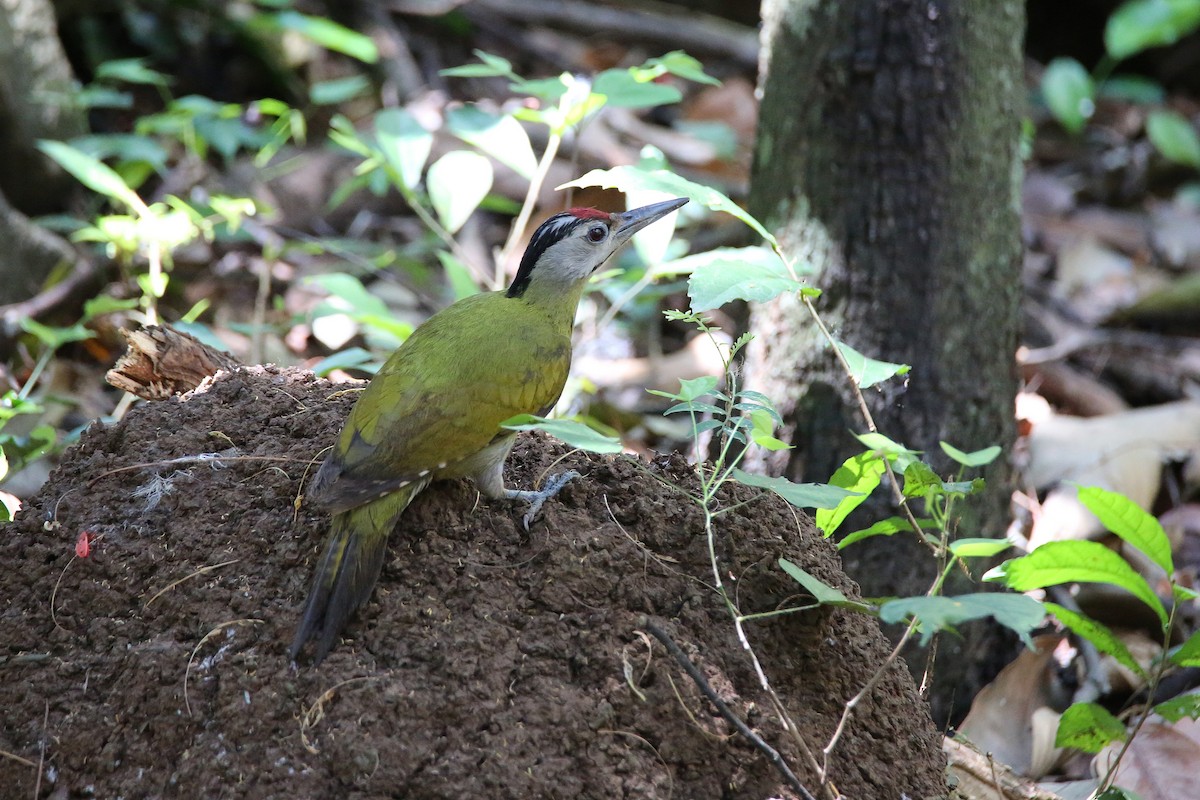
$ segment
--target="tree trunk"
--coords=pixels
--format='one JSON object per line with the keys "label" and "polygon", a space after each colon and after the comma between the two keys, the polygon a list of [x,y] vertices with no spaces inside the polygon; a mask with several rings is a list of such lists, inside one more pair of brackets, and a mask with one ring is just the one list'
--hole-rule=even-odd
{"label": "tree trunk", "polygon": [[[764,0],[762,104],[750,209],[775,229],[786,251],[815,269],[819,311],[836,336],[871,357],[913,365],[911,375],[865,392],[881,433],[920,451],[944,477],[956,472],[937,444],[941,439],[967,451],[999,443],[1008,451],[1014,437],[1013,410],[1020,260],[1019,211],[1022,3],[1017,0],[826,0]],[[795,449],[767,467],[796,479],[827,480],[845,458],[863,449],[850,432],[865,430],[843,373],[795,297],[754,308],[748,382],[777,402]],[[919,595],[928,588],[936,565],[913,537],[873,538],[842,551],[849,572],[869,595]],[[1010,468],[1004,456],[985,472],[990,491],[960,505],[959,536],[999,536],[1007,523]],[[979,681],[939,666],[943,685],[957,687],[958,697],[934,692],[935,720],[944,721],[969,700]],[[883,497],[870,510],[875,519],[895,512]],[[943,654],[956,643],[942,641]]]}
{"label": "tree trunk", "polygon": [[25,215],[37,215],[63,209],[62,197],[77,184],[35,147],[38,139],[67,139],[87,132],[83,109],[74,104],[75,80],[58,38],[54,9],[47,0],[3,0],[0,4],[0,157],[8,167],[0,170],[0,230],[5,233],[4,241],[15,241],[17,246],[0,251],[0,304],[10,304],[32,296],[56,265],[74,260],[69,246],[52,233],[34,230]]}

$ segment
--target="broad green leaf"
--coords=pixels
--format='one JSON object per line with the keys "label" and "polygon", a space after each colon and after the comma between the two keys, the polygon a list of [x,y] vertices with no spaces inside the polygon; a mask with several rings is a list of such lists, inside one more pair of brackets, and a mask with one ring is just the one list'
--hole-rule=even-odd
{"label": "broad green leaf", "polygon": [[68,343],[94,338],[96,334],[79,323],[67,328],[53,327],[45,325],[29,317],[21,317],[18,322],[21,328],[37,337],[42,344],[51,349],[56,349]]}
{"label": "broad green leaf", "polygon": [[1200,4],[1193,0],[1133,0],[1124,4],[1109,16],[1104,33],[1105,46],[1110,56],[1115,59],[1125,59],[1148,48],[1172,44],[1200,26]]}
{"label": "broad green leaf", "polygon": [[907,448],[884,435],[876,432],[863,434],[854,434],[861,444],[870,449],[886,456],[894,462],[894,466],[902,473],[921,453]]}
{"label": "broad green leaf", "polygon": [[844,342],[838,341],[837,346],[850,367],[850,371],[857,385],[861,387],[868,387],[876,385],[894,376],[907,374],[912,368],[908,365],[900,364],[876,360],[867,357]]}
{"label": "broad green leaf", "polygon": [[921,461],[914,459],[903,472],[903,487],[902,492],[905,497],[924,497],[932,489],[941,490],[943,486],[942,480],[928,465]]}
{"label": "broad green leaf", "polygon": [[128,83],[161,86],[167,86],[170,82],[170,78],[165,74],[147,66],[145,58],[129,58],[107,61],[95,66],[94,78],[99,81],[122,81]]}
{"label": "broad green leaf", "polygon": [[1174,723],[1186,717],[1195,720],[1200,718],[1200,692],[1194,692],[1187,694],[1181,695],[1153,706],[1154,711],[1168,721]]}
{"label": "broad green leaf", "polygon": [[1066,709],[1061,717],[1055,741],[1056,747],[1071,747],[1091,753],[1097,753],[1110,743],[1123,740],[1126,734],[1124,725],[1106,709],[1094,703],[1076,703]]}
{"label": "broad green leaf", "polygon": [[1182,667],[1200,667],[1200,630],[1190,636],[1181,646],[1170,654],[1169,659],[1172,663]]}
{"label": "broad green leaf", "polygon": [[355,369],[374,373],[381,364],[371,364],[374,358],[370,352],[360,347],[351,347],[332,354],[313,365],[312,372],[319,376],[326,376],[335,369]]}
{"label": "broad green leaf", "polygon": [[601,434],[589,427],[573,420],[561,419],[548,419],[529,414],[521,414],[513,417],[501,423],[502,427],[512,430],[523,431],[539,430],[561,440],[572,447],[582,450],[601,454],[622,452],[623,448],[619,439]]}
{"label": "broad green leaf", "polygon": [[101,294],[85,302],[83,316],[81,322],[85,323],[103,315],[118,311],[127,311],[138,307],[140,301],[136,298],[119,299],[105,294]]}
{"label": "broad green leaf", "polygon": [[722,85],[720,81],[704,72],[700,61],[680,50],[668,52],[661,57],[649,59],[645,64],[646,68],[661,67],[670,73],[686,80],[716,86]]}
{"label": "broad green leaf", "polygon": [[655,267],[654,272],[657,277],[673,277],[692,274],[696,271],[711,266],[715,269],[728,269],[739,270],[749,266],[761,269],[773,268],[777,264],[783,265],[778,256],[769,248],[761,245],[742,247],[726,247],[703,251],[666,262]]}
{"label": "broad green leaf", "polygon": [[1123,495],[1097,487],[1079,487],[1078,500],[1101,521],[1105,527],[1124,541],[1145,554],[1156,564],[1169,574],[1174,571],[1170,543],[1159,521]]}
{"label": "broad green leaf", "polygon": [[1003,539],[981,538],[962,538],[949,543],[949,548],[952,553],[960,558],[991,557],[1012,547],[1011,543]]}
{"label": "broad green leaf", "polygon": [[879,484],[885,468],[884,459],[872,450],[847,458],[830,479],[832,485],[854,492],[841,500],[836,506],[830,509],[820,509],[816,512],[814,522],[827,538],[835,533],[847,516],[865,500]]}
{"label": "broad green leaf", "polygon": [[1166,92],[1163,86],[1155,81],[1141,76],[1126,74],[1109,76],[1098,88],[1098,93],[1102,97],[1140,105],[1152,105],[1164,103],[1166,97]]}
{"label": "broad green leaf", "polygon": [[397,172],[405,188],[411,189],[419,183],[422,170],[432,147],[433,135],[422,127],[415,117],[405,109],[391,108],[377,112],[374,120],[377,142],[387,161]]}
{"label": "broad green leaf", "polygon": [[718,308],[732,301],[765,302],[787,292],[799,291],[804,285],[791,276],[783,262],[775,253],[764,247],[722,248],[677,260],[667,265],[667,269],[691,268],[688,293],[693,311],[703,311]]}
{"label": "broad green leaf", "polygon": [[344,54],[365,63],[374,64],[379,60],[378,50],[370,37],[358,33],[327,18],[307,15],[291,10],[284,10],[271,15],[275,24],[284,29],[294,31],[326,49]]}
{"label": "broad green leaf", "polygon": [[1121,640],[1116,637],[1106,626],[1084,615],[1052,602],[1045,602],[1043,606],[1065,626],[1079,636],[1090,642],[1101,652],[1111,655],[1120,663],[1138,675],[1145,677],[1144,671]]}
{"label": "broad green leaf", "polygon": [[667,170],[644,171],[632,166],[620,166],[607,170],[593,170],[578,179],[558,186],[557,191],[571,187],[582,188],[597,186],[616,189],[623,192],[640,189],[654,190],[666,193],[674,197],[685,197],[711,210],[729,213],[746,224],[773,246],[777,246],[777,241],[761,223],[716,189],[687,180],[676,174]]}
{"label": "broad green leaf", "polygon": [[1157,110],[1150,113],[1146,123],[1146,128],[1149,139],[1164,157],[1174,162],[1195,168],[1200,170],[1200,136],[1191,122],[1186,118],[1174,111]]}
{"label": "broad green leaf", "polygon": [[609,106],[631,108],[641,108],[678,103],[682,98],[682,94],[676,87],[651,81],[639,80],[630,69],[609,69],[598,74],[592,86],[592,92],[605,97]]}
{"label": "broad green leaf", "polygon": [[450,151],[429,167],[426,182],[430,200],[441,222],[450,233],[456,233],[465,223],[491,189],[493,178],[492,164],[486,157],[471,151]]}
{"label": "broad green leaf", "polygon": [[[911,524],[905,517],[893,516],[877,522],[867,528],[851,532],[836,543],[837,549],[841,550],[860,540],[880,535],[889,536],[902,531],[909,532],[914,531]],[[933,520],[925,518],[917,518],[918,524],[925,528],[933,528],[937,525]]]}
{"label": "broad green leaf", "polygon": [[1094,100],[1095,88],[1091,77],[1078,61],[1066,57],[1053,59],[1045,69],[1041,83],[1042,95],[1048,107],[1062,126],[1072,133],[1079,133],[1095,110]]}
{"label": "broad green leaf", "polygon": [[1001,446],[995,445],[969,453],[964,452],[943,441],[939,443],[944,452],[957,463],[967,467],[981,467],[992,463],[1002,452]]}
{"label": "broad green leaf", "polygon": [[439,75],[455,77],[505,77],[514,81],[520,81],[519,77],[512,69],[511,62],[501,57],[476,49],[473,54],[483,63],[466,65],[441,70]]}
{"label": "broad green leaf", "polygon": [[786,559],[780,558],[778,563],[781,568],[819,603],[823,605],[829,605],[863,611],[869,611],[870,607],[864,602],[849,600],[842,591],[830,586]]}
{"label": "broad green leaf", "polygon": [[770,451],[775,451],[791,449],[791,445],[774,437],[775,420],[771,413],[765,410],[756,410],[749,414],[752,423],[751,438],[754,443]]}
{"label": "broad green leaf", "polygon": [[144,211],[146,206],[133,190],[129,188],[117,173],[101,161],[63,142],[47,140],[40,140],[37,147],[84,185],[96,192],[118,201],[135,210]]}
{"label": "broad green leaf", "polygon": [[1087,541],[1056,541],[1042,545],[1028,555],[1007,561],[984,574],[984,580],[1003,582],[1009,588],[1019,592],[1072,582],[1108,583],[1125,589],[1151,608],[1165,626],[1167,622],[1167,615],[1162,603],[1146,581],[1121,556],[1099,543]]}
{"label": "broad green leaf", "polygon": [[927,596],[900,598],[886,602],[880,608],[881,622],[896,623],[914,616],[918,621],[922,644],[926,644],[936,631],[950,628],[970,620],[988,617],[1016,632],[1027,647],[1033,647],[1029,632],[1042,623],[1045,613],[1041,603],[1023,595],[991,592],[967,594],[954,597]]}
{"label": "broad green leaf", "polygon": [[695,401],[712,393],[717,387],[719,380],[716,376],[702,376],[694,379],[679,379],[680,389],[679,393],[674,395],[664,392],[651,390],[650,393],[678,400],[685,403]]}
{"label": "broad green leaf", "polygon": [[469,268],[450,252],[443,250],[437,250],[436,254],[445,272],[454,294],[455,301],[479,293],[479,288]]}
{"label": "broad green leaf", "polygon": [[371,88],[370,80],[365,75],[353,75],[348,77],[317,82],[311,85],[309,92],[309,98],[314,105],[336,105],[361,95]]}
{"label": "broad green leaf", "polygon": [[801,484],[794,483],[782,477],[770,477],[752,474],[736,468],[733,472],[734,479],[746,485],[773,491],[792,505],[803,508],[833,508],[845,497],[853,493],[831,485],[811,483]]}
{"label": "broad green leaf", "polygon": [[526,132],[519,122],[510,115],[489,113],[472,104],[450,110],[446,116],[446,127],[449,132],[505,165],[527,180],[531,180],[537,169],[537,160]]}

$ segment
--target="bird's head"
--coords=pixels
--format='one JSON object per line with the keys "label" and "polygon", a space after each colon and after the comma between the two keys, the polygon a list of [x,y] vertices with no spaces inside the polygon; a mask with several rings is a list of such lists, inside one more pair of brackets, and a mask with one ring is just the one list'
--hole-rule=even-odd
{"label": "bird's head", "polygon": [[574,208],[550,217],[535,231],[523,256],[516,275],[507,292],[508,297],[521,297],[533,282],[558,285],[565,289],[580,285],[638,231],[689,202],[686,198],[676,198],[620,213],[610,213],[591,208]]}

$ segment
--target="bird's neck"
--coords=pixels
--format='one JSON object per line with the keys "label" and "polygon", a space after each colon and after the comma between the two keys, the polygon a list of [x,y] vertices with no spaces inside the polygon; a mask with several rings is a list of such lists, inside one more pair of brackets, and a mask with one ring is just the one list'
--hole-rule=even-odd
{"label": "bird's neck", "polygon": [[526,288],[517,301],[526,303],[545,314],[555,326],[570,331],[573,327],[577,309],[586,284],[586,280],[574,282],[566,285],[546,280],[534,279]]}

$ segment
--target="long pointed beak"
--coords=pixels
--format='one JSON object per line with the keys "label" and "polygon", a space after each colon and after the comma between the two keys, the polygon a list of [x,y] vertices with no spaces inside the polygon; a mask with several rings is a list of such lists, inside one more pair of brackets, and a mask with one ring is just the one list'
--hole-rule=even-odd
{"label": "long pointed beak", "polygon": [[614,215],[617,224],[615,232],[615,239],[618,246],[629,240],[633,234],[652,223],[683,206],[688,202],[688,198],[676,198],[671,200],[655,203]]}

